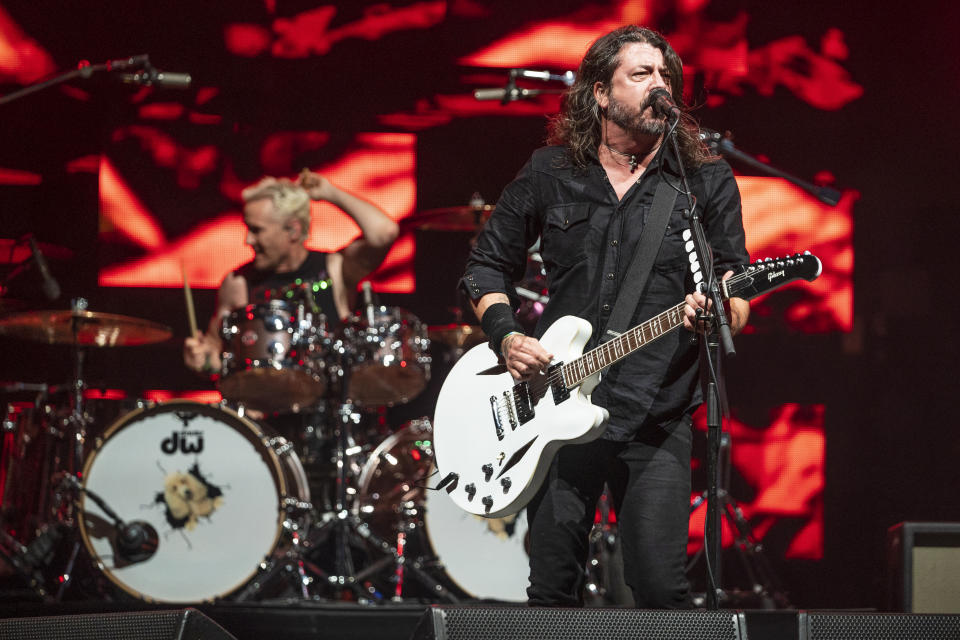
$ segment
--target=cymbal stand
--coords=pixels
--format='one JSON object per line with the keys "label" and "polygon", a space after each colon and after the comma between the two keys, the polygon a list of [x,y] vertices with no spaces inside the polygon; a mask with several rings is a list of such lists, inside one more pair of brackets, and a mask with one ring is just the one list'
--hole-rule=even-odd
{"label": "cymbal stand", "polygon": [[[722,432],[719,445],[717,496],[720,504],[720,518],[727,521],[734,535],[733,546],[740,558],[749,583],[751,596],[759,599],[761,607],[765,609],[789,608],[789,601],[783,588],[773,571],[763,551],[763,545],[754,538],[752,529],[737,501],[732,496],[729,491],[731,468],[731,439],[729,433]],[[733,606],[731,590],[722,589],[721,570],[722,564],[718,561],[714,572],[721,600],[726,600],[726,606]],[[708,499],[706,490],[693,500],[690,507],[691,514]],[[690,559],[687,566],[688,573],[704,554],[705,547],[701,547]]]}
{"label": "cymbal stand", "polygon": [[426,508],[413,501],[402,506],[403,515],[396,527],[395,543],[387,556],[367,567],[361,572],[362,576],[371,575],[393,564],[393,592],[391,600],[402,601],[405,595],[404,590],[408,574],[427,589],[434,597],[445,602],[455,604],[459,603],[460,599],[426,570],[429,565],[439,565],[440,561],[435,554],[409,556],[406,552],[411,533],[423,527],[423,510]]}
{"label": "cymbal stand", "polygon": [[71,413],[67,420],[68,430],[67,436],[72,442],[63,474],[69,477],[55,487],[55,514],[58,521],[70,529],[73,540],[70,552],[64,570],[58,578],[59,585],[55,601],[61,601],[67,589],[72,585],[73,569],[82,543],[76,533],[77,504],[75,499],[64,499],[64,495],[69,494],[72,486],[80,486],[80,473],[84,458],[87,430],[91,418],[86,414],[84,393],[86,386],[84,378],[84,363],[86,354],[79,341],[79,334],[82,320],[81,313],[87,309],[88,303],[84,297],[71,300],[73,341],[72,350],[74,368],[71,393]]}
{"label": "cymbal stand", "polygon": [[345,590],[351,590],[361,600],[371,599],[378,601],[383,599],[376,591],[365,587],[356,574],[351,551],[351,543],[363,548],[367,542],[387,554],[392,551],[389,544],[375,536],[361,519],[352,512],[349,499],[348,454],[352,423],[355,415],[354,406],[347,397],[350,367],[348,362],[340,371],[341,391],[335,426],[337,441],[335,460],[336,471],[334,504],[332,512],[324,514],[322,523],[312,531],[308,542],[310,546],[315,547],[333,535],[334,553],[334,574],[329,574],[312,562],[306,562],[307,568],[321,578],[338,594]]}

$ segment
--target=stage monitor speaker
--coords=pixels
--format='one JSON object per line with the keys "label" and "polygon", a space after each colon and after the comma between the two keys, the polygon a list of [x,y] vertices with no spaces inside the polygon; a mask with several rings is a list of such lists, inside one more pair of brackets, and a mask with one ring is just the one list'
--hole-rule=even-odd
{"label": "stage monitor speaker", "polygon": [[799,640],[960,640],[960,616],[947,615],[885,613],[841,613],[808,611],[799,613]]}
{"label": "stage monitor speaker", "polygon": [[139,612],[71,615],[48,617],[21,618],[0,620],[0,639],[35,640],[236,640],[233,636],[212,620],[195,609],[188,608],[180,610],[164,610]]}
{"label": "stage monitor speaker", "polygon": [[587,609],[523,607],[461,606],[433,606],[425,612],[410,640],[593,640],[747,640],[742,613],[730,611],[659,611],[628,609]]}
{"label": "stage monitor speaker", "polygon": [[888,610],[906,612],[956,614],[960,613],[960,523],[902,522],[889,529],[887,538],[888,568]]}

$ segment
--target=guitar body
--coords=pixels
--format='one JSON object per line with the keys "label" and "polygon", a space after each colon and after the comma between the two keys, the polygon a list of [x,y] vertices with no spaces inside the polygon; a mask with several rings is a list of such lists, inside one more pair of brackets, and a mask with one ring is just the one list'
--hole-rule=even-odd
{"label": "guitar body", "polygon": [[[433,443],[440,479],[456,474],[443,488],[460,508],[474,514],[489,517],[502,517],[517,512],[527,504],[542,483],[556,451],[562,445],[593,440],[603,433],[608,416],[607,411],[590,403],[590,394],[599,381],[599,373],[568,392],[570,396],[558,402],[550,391],[533,403],[534,418],[514,426],[506,419],[501,421],[502,440],[499,436],[490,397],[504,399],[503,392],[511,392],[517,384],[485,343],[474,347],[457,362],[442,386],[434,418]],[[570,362],[580,356],[593,331],[590,323],[574,316],[566,316],[554,322],[539,341],[556,361]],[[536,377],[529,385],[536,386]]]}
{"label": "guitar body", "polygon": [[[434,450],[441,479],[436,489],[445,492],[461,509],[480,516],[502,517],[516,512],[528,503],[541,484],[557,449],[564,444],[591,441],[603,433],[609,412],[592,404],[589,398],[602,370],[664,335],[683,326],[685,303],[680,303],[584,354],[583,349],[593,331],[589,322],[573,316],[564,316],[550,326],[539,342],[555,357],[549,370],[524,383],[516,383],[485,344],[474,347],[457,362],[441,388],[434,421]],[[749,300],[797,279],[815,280],[823,270],[820,260],[807,252],[775,260],[767,259],[739,267],[737,272],[721,284],[721,296]]]}

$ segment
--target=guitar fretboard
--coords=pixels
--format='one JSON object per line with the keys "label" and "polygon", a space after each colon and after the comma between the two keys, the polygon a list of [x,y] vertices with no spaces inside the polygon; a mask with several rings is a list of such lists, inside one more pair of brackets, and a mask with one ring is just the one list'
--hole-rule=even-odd
{"label": "guitar fretboard", "polygon": [[685,302],[665,311],[582,355],[578,358],[562,366],[563,383],[571,389],[580,384],[590,376],[615,363],[650,342],[683,325]]}

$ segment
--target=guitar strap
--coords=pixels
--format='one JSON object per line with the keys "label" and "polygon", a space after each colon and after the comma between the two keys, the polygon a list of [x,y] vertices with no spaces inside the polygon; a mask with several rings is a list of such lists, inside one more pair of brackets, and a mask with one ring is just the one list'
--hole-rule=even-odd
{"label": "guitar strap", "polygon": [[662,243],[668,221],[678,194],[677,190],[662,177],[655,191],[650,214],[642,230],[638,248],[627,270],[605,330],[598,341],[601,344],[619,335],[630,328],[629,324],[647,280],[656,256]]}

